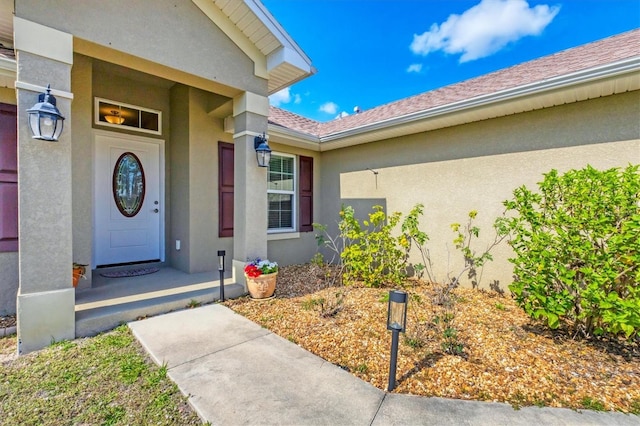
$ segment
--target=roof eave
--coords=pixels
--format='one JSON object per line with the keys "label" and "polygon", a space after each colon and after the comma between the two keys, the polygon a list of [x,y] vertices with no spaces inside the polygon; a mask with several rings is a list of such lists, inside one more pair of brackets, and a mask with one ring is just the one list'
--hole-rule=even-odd
{"label": "roof eave", "polygon": [[284,127],[280,125],[270,123],[268,126],[268,134],[277,142],[287,146],[291,146],[318,152],[320,151],[320,140],[318,136]]}
{"label": "roof eave", "polygon": [[[321,151],[335,149],[380,140],[380,132],[396,127],[408,126],[416,123],[432,121],[448,115],[458,114],[468,111],[474,111],[475,118],[465,122],[477,121],[488,118],[478,114],[478,110],[494,108],[498,104],[513,103],[511,108],[494,117],[507,115],[524,111],[521,106],[514,102],[525,98],[542,97],[552,92],[587,84],[596,84],[601,81],[614,78],[623,78],[631,74],[637,74],[636,90],[640,88],[640,56],[639,56],[545,80],[500,91],[408,114],[326,135],[320,137]],[[438,128],[449,127],[449,125],[430,127],[424,126],[428,130],[434,130]],[[568,103],[583,100],[574,98],[563,102]],[[405,134],[417,133],[421,131],[417,127],[412,131]]]}
{"label": "roof eave", "polygon": [[269,74],[268,93],[270,95],[303,79],[316,73],[316,69],[312,66],[311,60],[307,55],[264,6],[259,0],[245,0],[246,4],[268,30],[278,41],[280,46],[267,54],[267,70]]}

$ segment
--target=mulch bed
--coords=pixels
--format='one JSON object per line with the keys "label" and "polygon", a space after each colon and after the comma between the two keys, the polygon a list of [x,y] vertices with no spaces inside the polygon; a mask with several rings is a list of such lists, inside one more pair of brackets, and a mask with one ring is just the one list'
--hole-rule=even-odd
{"label": "mulch bed", "polygon": [[0,316],[0,329],[17,326],[16,325],[17,323],[15,314],[11,315],[3,316]]}
{"label": "mulch bed", "polygon": [[[443,328],[433,320],[442,313],[441,306],[434,304],[434,285],[408,280],[405,290],[411,295],[408,310],[407,332],[401,337],[398,358],[396,393],[474,400],[507,402],[515,406],[533,405],[619,411],[640,414],[640,343],[637,339],[630,343],[614,340],[574,340],[561,332],[551,333],[530,320],[509,296],[490,291],[467,289],[454,289],[456,300],[453,325],[458,332],[456,340],[464,346],[462,355],[451,355],[443,350]],[[336,270],[315,265],[280,267],[275,299],[258,303],[246,297],[225,302],[231,309],[379,388],[385,389],[388,382],[391,334],[386,328],[387,303],[385,299],[389,289],[341,286]]]}

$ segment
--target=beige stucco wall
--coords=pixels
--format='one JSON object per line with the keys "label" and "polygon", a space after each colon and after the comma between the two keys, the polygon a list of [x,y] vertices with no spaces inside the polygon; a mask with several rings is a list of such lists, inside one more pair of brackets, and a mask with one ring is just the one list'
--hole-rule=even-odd
{"label": "beige stucco wall", "polygon": [[[190,1],[150,0],[140,0],[133,2],[90,2],[71,0],[59,0],[54,7],[44,7],[40,0],[21,0],[16,2],[15,11],[17,16],[72,34],[76,48],[88,49],[85,42],[131,55],[122,63],[132,67],[144,66],[136,62],[138,58],[169,69],[180,70],[205,80],[258,93],[267,93],[264,80],[253,75],[253,62],[196,6]],[[123,58],[106,52],[95,52],[101,55],[107,55],[115,61]]]}
{"label": "beige stucco wall", "polygon": [[[172,266],[183,271],[189,271],[190,247],[188,242],[189,236],[189,209],[184,207],[189,205],[189,113],[189,87],[182,85],[176,85],[170,89],[170,100],[173,113],[170,118],[171,124],[171,143],[168,148],[172,163],[174,167],[168,180],[171,189],[172,199],[170,215],[172,220],[167,232],[169,243],[167,247],[168,260]],[[175,240],[181,240],[181,247],[179,251],[175,249]]]}
{"label": "beige stucco wall", "polygon": [[[73,261],[81,264],[90,265],[92,260],[92,253],[93,229],[92,225],[93,193],[93,154],[92,115],[93,95],[92,84],[93,80],[91,59],[82,55],[74,55],[74,62],[71,75],[72,92],[74,93],[74,100],[72,106],[72,117],[74,124],[72,139],[72,185]],[[78,281],[78,288],[90,287],[92,279],[91,267],[87,267],[86,279]]]}
{"label": "beige stucco wall", "polygon": [[[308,263],[317,251],[317,245],[314,232],[293,232],[295,233],[269,234],[268,239],[268,255],[270,260],[275,261],[281,265],[286,265]],[[320,175],[321,165],[321,157],[320,153],[292,147],[281,145],[273,141],[268,142],[273,152],[303,156],[312,157],[314,174],[313,179],[313,215],[315,222],[320,216],[320,207],[323,201],[321,191]]]}
{"label": "beige stucco wall", "polygon": [[[545,172],[553,168],[564,171],[590,164],[597,168],[608,168],[640,162],[640,91],[450,128],[323,153],[322,186],[323,200],[321,218],[335,232],[341,202],[346,199],[385,200],[388,212],[399,211],[405,214],[417,203],[425,204],[425,214],[421,220],[422,228],[432,237],[429,243],[437,277],[442,281],[449,272],[459,271],[462,266],[461,256],[454,252],[453,233],[448,225],[454,222],[465,223],[467,212],[477,209],[479,213],[476,223],[481,229],[481,238],[474,247],[481,251],[493,237],[492,223],[503,211],[502,201],[510,197],[514,188],[523,184],[533,188]],[[512,280],[512,267],[507,261],[510,249],[503,244],[494,254],[495,261],[485,268],[481,285],[497,279],[504,289]],[[378,171],[376,188],[375,176],[368,168]],[[415,255],[411,261],[419,261]]]}
{"label": "beige stucco wall", "polygon": [[16,103],[16,94],[15,89],[12,88],[0,87],[0,103],[12,104],[15,105]]}
{"label": "beige stucco wall", "polygon": [[[232,238],[219,239],[218,233],[218,141],[233,142],[232,135],[223,132],[223,118],[210,114],[211,107],[219,102],[218,96],[193,88],[179,85],[171,89],[172,108],[176,112],[172,116],[172,146],[171,150],[173,170],[170,182],[174,196],[172,203],[172,221],[170,227],[168,249],[173,266],[190,273],[215,270],[217,266],[217,250],[226,250],[230,261],[233,247]],[[178,239],[182,242],[180,251],[176,250],[176,243]]]}

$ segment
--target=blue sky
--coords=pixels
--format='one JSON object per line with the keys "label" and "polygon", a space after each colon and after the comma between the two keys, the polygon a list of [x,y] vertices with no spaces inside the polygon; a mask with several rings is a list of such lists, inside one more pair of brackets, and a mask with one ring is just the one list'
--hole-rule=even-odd
{"label": "blue sky", "polygon": [[640,27],[640,0],[563,0],[557,1],[519,0],[261,0],[267,8],[311,59],[318,73],[270,97],[271,104],[318,121],[329,121],[341,114],[352,114],[355,106],[365,110],[583,44]]}

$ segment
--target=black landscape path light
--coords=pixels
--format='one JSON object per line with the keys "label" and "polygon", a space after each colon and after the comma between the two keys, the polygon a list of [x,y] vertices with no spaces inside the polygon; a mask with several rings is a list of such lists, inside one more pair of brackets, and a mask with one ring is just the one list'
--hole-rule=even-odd
{"label": "black landscape path light", "polygon": [[220,250],[217,252],[218,256],[218,264],[219,262],[218,268],[220,276],[220,291],[219,289],[220,295],[220,301],[223,302],[225,301],[224,286],[224,260],[226,252],[224,250]]}
{"label": "black landscape path light", "polygon": [[397,357],[399,333],[405,331],[406,327],[407,297],[407,293],[403,291],[391,290],[389,294],[387,329],[392,331],[391,359],[390,362],[389,379],[387,391],[391,391],[395,388],[396,382],[396,375]]}

